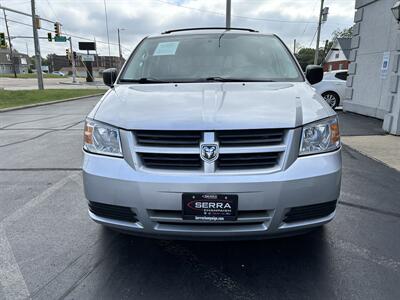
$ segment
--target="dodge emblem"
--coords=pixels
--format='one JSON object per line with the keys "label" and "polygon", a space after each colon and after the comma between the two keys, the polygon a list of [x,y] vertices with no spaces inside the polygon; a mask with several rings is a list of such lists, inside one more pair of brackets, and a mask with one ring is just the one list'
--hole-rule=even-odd
{"label": "dodge emblem", "polygon": [[208,163],[214,162],[218,158],[219,154],[219,145],[216,143],[212,143],[214,144],[201,144],[200,147],[200,155],[202,160]]}

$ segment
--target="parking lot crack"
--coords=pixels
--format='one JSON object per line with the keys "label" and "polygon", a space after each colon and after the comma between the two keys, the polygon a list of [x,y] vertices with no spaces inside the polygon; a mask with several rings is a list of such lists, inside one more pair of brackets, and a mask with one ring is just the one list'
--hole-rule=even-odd
{"label": "parking lot crack", "polygon": [[15,125],[18,125],[23,124],[30,123],[34,122],[39,121],[50,119],[56,118],[62,116],[60,115],[52,115],[54,116],[45,117],[37,119],[26,121],[17,122],[9,124],[0,128],[1,129],[5,129]]}
{"label": "parking lot crack", "polygon": [[373,212],[389,216],[394,216],[392,217],[400,218],[400,213],[392,212],[383,210],[376,208],[366,206],[353,203],[345,201],[339,201],[339,204],[356,208]]}
{"label": "parking lot crack", "polygon": [[5,147],[19,144],[34,140],[46,135],[53,132],[58,131],[56,130],[50,130],[36,136],[29,138],[14,142],[6,144],[0,145],[0,149],[1,148]]}

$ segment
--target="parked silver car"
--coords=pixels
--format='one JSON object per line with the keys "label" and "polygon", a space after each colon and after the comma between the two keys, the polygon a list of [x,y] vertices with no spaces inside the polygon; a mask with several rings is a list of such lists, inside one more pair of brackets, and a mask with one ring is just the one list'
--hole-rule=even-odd
{"label": "parked silver car", "polygon": [[323,70],[317,66],[309,66],[304,76],[296,60],[277,36],[257,33],[253,29],[199,29],[169,31],[142,39],[118,75],[114,68],[103,72],[104,82],[111,87],[87,117],[84,132],[83,181],[91,218],[98,223],[132,233],[161,238],[220,239],[250,239],[297,233],[328,223],[334,216],[341,183],[341,149],[337,115],[310,85],[322,80]]}

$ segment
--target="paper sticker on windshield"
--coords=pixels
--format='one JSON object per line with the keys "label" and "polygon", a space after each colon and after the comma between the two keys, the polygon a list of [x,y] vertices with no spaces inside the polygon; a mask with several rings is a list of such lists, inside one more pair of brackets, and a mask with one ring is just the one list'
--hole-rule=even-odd
{"label": "paper sticker on windshield", "polygon": [[153,56],[171,55],[175,55],[176,51],[178,47],[179,43],[178,41],[174,42],[162,42],[158,44],[153,54]]}

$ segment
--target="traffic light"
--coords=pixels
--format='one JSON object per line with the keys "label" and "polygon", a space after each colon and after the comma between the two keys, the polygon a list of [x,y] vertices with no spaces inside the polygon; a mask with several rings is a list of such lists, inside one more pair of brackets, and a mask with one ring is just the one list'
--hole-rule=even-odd
{"label": "traffic light", "polygon": [[68,48],[64,51],[66,51],[66,56],[69,61],[70,59],[70,53]]}
{"label": "traffic light", "polygon": [[52,42],[52,34],[50,31],[47,35],[48,37],[48,41],[51,42]]}
{"label": "traffic light", "polygon": [[77,54],[74,50],[73,52],[73,56],[75,61],[77,60]]}
{"label": "traffic light", "polygon": [[35,16],[35,28],[37,29],[41,29],[41,20],[39,16]]}
{"label": "traffic light", "polygon": [[60,36],[61,34],[61,24],[59,22],[55,22],[57,23],[54,23],[54,28],[55,34],[56,36]]}
{"label": "traffic light", "polygon": [[7,47],[6,43],[5,34],[2,32],[0,32],[0,48],[5,48]]}

